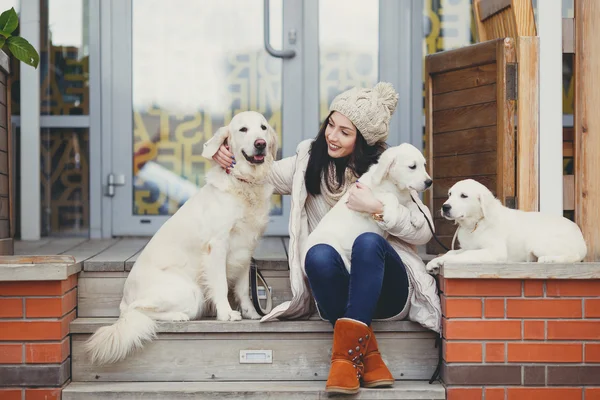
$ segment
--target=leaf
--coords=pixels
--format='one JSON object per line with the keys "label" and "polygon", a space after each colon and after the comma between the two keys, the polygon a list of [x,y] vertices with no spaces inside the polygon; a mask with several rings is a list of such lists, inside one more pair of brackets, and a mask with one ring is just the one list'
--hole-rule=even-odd
{"label": "leaf", "polygon": [[18,16],[13,6],[11,9],[4,12],[0,16],[0,30],[3,34],[7,33],[10,34],[17,28],[18,24]]}
{"label": "leaf", "polygon": [[1,29],[0,31],[0,35],[5,38],[7,38],[11,36],[11,34],[3,31]]}
{"label": "leaf", "polygon": [[7,38],[1,37],[0,38],[0,49],[4,46],[6,39]]}
{"label": "leaf", "polygon": [[14,36],[7,39],[8,48],[13,55],[18,59],[23,62],[36,68],[39,63],[39,55],[33,46],[25,39],[21,37],[14,37]]}

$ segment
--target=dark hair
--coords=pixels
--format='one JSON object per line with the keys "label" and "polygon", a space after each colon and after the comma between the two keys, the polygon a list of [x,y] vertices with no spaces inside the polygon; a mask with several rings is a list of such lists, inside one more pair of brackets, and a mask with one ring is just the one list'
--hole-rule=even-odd
{"label": "dark hair", "polygon": [[[305,182],[308,193],[313,195],[317,195],[321,193],[321,179],[325,179],[326,185],[330,191],[340,188],[344,182],[345,171],[348,166],[358,178],[368,170],[370,166],[377,163],[380,155],[386,149],[387,145],[383,142],[378,142],[373,145],[368,145],[358,128],[354,150],[349,156],[338,158],[331,158],[328,154],[328,147],[325,136],[325,132],[329,123],[330,113],[325,119],[320,128],[317,137],[311,145],[310,154],[305,177]],[[332,163],[335,168],[337,188],[332,188],[328,179],[326,179],[329,167]]]}

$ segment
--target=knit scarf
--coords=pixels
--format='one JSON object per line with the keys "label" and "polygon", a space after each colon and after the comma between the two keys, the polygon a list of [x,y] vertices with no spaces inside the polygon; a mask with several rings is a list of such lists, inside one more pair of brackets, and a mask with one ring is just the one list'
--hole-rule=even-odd
{"label": "knit scarf", "polygon": [[[329,187],[326,182],[325,179],[321,180],[321,193],[329,206],[333,207],[346,192],[351,185],[355,183],[358,178],[350,168],[346,168],[343,178],[342,184],[338,187],[338,183],[336,175],[336,168],[334,164],[330,163],[326,177]],[[330,186],[334,190],[329,190]]]}

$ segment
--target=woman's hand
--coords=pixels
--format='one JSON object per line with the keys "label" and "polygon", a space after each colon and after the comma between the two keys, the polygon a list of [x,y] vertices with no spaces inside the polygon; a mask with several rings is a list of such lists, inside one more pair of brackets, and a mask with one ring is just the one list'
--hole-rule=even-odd
{"label": "woman's hand", "polygon": [[349,189],[349,197],[346,203],[348,208],[355,211],[369,213],[371,214],[383,212],[383,205],[380,201],[376,199],[369,187],[363,185],[357,181],[356,184]]}
{"label": "woman's hand", "polygon": [[215,162],[228,172],[230,168],[233,168],[236,162],[232,152],[230,152],[228,145],[222,144],[212,158]]}

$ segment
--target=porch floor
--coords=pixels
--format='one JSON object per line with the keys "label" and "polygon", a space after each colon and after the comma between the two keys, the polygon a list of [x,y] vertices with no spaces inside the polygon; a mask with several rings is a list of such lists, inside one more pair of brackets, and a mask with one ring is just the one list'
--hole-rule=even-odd
{"label": "porch floor", "polygon": [[[19,240],[15,241],[15,255],[71,255],[75,257],[76,262],[81,264],[83,271],[129,271],[143,248],[149,241],[151,237],[128,237],[126,238],[100,239],[72,238],[46,238],[36,241],[25,241]],[[254,254],[256,261],[263,263],[276,263],[287,262],[287,251],[288,237],[265,237],[261,241]]]}

